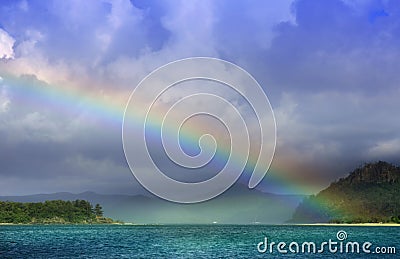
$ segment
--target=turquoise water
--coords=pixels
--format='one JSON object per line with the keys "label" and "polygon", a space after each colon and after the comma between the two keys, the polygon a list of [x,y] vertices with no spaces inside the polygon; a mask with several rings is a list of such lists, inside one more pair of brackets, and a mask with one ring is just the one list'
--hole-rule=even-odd
{"label": "turquoise water", "polygon": [[[292,257],[301,258],[400,258],[399,228],[395,227],[300,226],[233,225],[174,225],[152,226],[108,225],[84,226],[61,226],[0,226],[0,258],[160,258],[252,258],[257,257],[264,258]],[[325,241],[337,241],[337,231],[345,231],[348,237],[341,242],[357,242],[361,245],[365,242],[371,242],[370,254],[360,253],[330,253],[327,246],[322,253],[300,253],[294,253],[280,254],[274,245],[272,254],[268,251],[261,253],[257,251],[257,244],[264,241],[266,236],[268,241],[268,248],[270,242],[285,242],[287,251],[290,243],[314,242],[318,245]],[[397,254],[372,254],[376,246],[383,247],[395,247]]]}

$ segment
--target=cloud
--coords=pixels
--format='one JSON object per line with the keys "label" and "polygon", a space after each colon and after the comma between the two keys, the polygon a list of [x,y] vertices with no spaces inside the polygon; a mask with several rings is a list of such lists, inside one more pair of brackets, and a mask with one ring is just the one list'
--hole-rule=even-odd
{"label": "cloud", "polygon": [[273,29],[278,25],[283,22],[291,24],[295,21],[295,17],[291,11],[290,7],[294,1],[292,0],[285,0],[283,1],[274,1],[269,3],[262,1],[219,1],[214,5],[215,13],[215,25],[213,29],[213,36],[217,41],[217,48],[224,58],[233,59],[243,62],[246,62],[246,56],[256,52],[260,53],[268,50],[272,41],[275,37],[277,32]]}
{"label": "cloud", "polygon": [[[0,113],[4,113],[8,111],[10,107],[11,102],[8,96],[6,89],[3,87],[1,87],[0,96]],[[0,82],[1,84],[1,79]]]}
{"label": "cloud", "polygon": [[374,146],[370,148],[367,152],[370,156],[375,158],[380,157],[397,157],[400,152],[400,141],[399,137],[394,139],[380,141]]}
{"label": "cloud", "polygon": [[[0,34],[0,98],[0,137],[5,140],[0,147],[3,169],[0,173],[12,182],[32,174],[34,168],[36,178],[62,187],[53,180],[59,177],[65,180],[65,190],[80,188],[66,178],[72,173],[80,176],[85,184],[80,191],[85,191],[91,179],[99,179],[99,186],[111,180],[105,171],[116,171],[119,175],[113,181],[116,190],[123,185],[128,173],[121,148],[120,123],[124,106],[131,91],[148,73],[167,62],[191,56],[210,56],[224,58],[245,68],[259,81],[269,97],[274,108],[278,126],[278,143],[275,163],[284,168],[289,179],[301,180],[321,187],[364,161],[386,159],[395,161],[400,129],[397,113],[399,106],[400,35],[399,8],[396,1],[352,1],[328,0],[323,3],[307,0],[289,1],[183,1],[173,4],[161,1],[12,1],[3,4],[8,8],[0,8],[1,25]],[[221,90],[220,94],[230,94]]]}
{"label": "cloud", "polygon": [[318,172],[318,178],[333,180],[357,165],[368,161],[387,160],[395,163],[395,146],[397,142],[392,140],[399,138],[400,122],[396,118],[395,111],[399,110],[400,106],[396,100],[400,95],[389,95],[382,93],[371,97],[367,94],[335,92],[324,92],[311,94],[305,93],[301,94],[297,93],[285,93],[282,97],[281,101],[276,107],[275,112],[277,123],[278,142],[276,159],[286,161],[290,158],[291,163],[306,164],[312,166],[320,166],[325,169]]}
{"label": "cloud", "polygon": [[[268,85],[279,86],[280,89],[302,92],[311,91],[329,91],[336,90],[346,92],[360,91],[364,93],[372,94],[383,91],[391,91],[398,88],[398,72],[400,68],[399,59],[399,44],[400,38],[396,32],[400,29],[397,18],[399,10],[388,1],[373,5],[349,5],[341,1],[328,0],[323,4],[307,0],[294,3],[296,23],[282,23],[276,27],[277,36],[273,40],[271,47],[263,56],[265,62],[263,67]],[[370,14],[380,10],[385,10],[390,15],[379,17],[371,22]]]}
{"label": "cloud", "polygon": [[13,48],[15,41],[6,31],[0,28],[0,59],[13,59],[14,57],[14,52]]}

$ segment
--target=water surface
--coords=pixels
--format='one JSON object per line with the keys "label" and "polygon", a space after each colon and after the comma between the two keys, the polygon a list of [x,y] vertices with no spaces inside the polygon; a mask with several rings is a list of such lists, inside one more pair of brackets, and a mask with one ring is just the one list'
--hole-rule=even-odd
{"label": "water surface", "polygon": [[[277,258],[282,256],[292,258],[330,258],[334,257],[345,258],[400,258],[399,233],[400,228],[396,227],[314,226],[279,226],[257,225],[165,225],[145,226],[123,225],[79,225],[17,226],[0,226],[0,258],[162,258],[252,258],[256,257]],[[327,246],[323,253],[291,253],[283,254],[278,252],[275,245],[271,254],[269,250],[261,254],[257,249],[257,245],[268,237],[268,242],[286,242],[286,251],[291,242],[297,242],[300,246],[304,242],[313,242],[318,245],[330,239],[338,242],[337,231],[346,231],[347,238],[341,242],[357,242],[361,244],[365,242],[372,242],[371,251],[376,247],[395,247],[397,254],[379,254],[353,253],[347,254],[343,252],[330,253]]]}

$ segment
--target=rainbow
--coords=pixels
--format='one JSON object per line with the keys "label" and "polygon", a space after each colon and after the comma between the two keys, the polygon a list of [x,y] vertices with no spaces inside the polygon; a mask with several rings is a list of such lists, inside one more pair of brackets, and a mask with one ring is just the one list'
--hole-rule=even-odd
{"label": "rainbow", "polygon": [[[60,113],[60,116],[78,116],[83,111],[102,121],[102,124],[106,125],[115,129],[121,129],[125,107],[129,94],[121,95],[117,95],[111,91],[98,92],[94,92],[90,89],[82,89],[82,87],[57,85],[50,85],[35,79],[27,77],[17,77],[10,74],[2,74],[3,83],[12,90],[12,97],[18,99],[27,104],[49,107]],[[310,189],[303,187],[288,177],[286,173],[277,167],[273,163],[265,180],[274,186],[278,186],[279,192],[283,194],[310,194]],[[193,126],[182,138],[186,141],[197,144],[200,131]],[[255,164],[256,158],[252,157],[249,161],[241,178],[247,180],[249,179]],[[149,118],[149,127],[156,129],[160,127],[163,118]],[[229,148],[224,148],[224,153],[230,153]],[[129,118],[134,120],[136,118]]]}
{"label": "rainbow", "polygon": [[[84,89],[78,87],[57,85],[50,85],[35,78],[23,77],[16,77],[12,75],[2,74],[1,76],[8,87],[12,88],[12,93],[13,97],[29,105],[49,107],[55,111],[60,113],[60,116],[66,115],[77,116],[83,111],[103,121],[103,124],[109,126],[121,129],[125,107],[129,94],[126,94],[124,98],[120,96],[113,98],[116,94],[112,92],[104,94],[94,93],[89,89]],[[198,144],[198,136],[202,134],[197,127],[193,127],[182,133],[182,139],[191,143]],[[149,118],[147,127],[155,131],[160,128],[162,121],[161,117],[154,116]],[[251,173],[249,169],[254,168],[257,158],[251,156],[245,171]],[[227,147],[222,147],[225,154],[229,154],[231,150]],[[129,114],[133,118],[128,118],[135,121],[134,114]],[[282,182],[279,177],[275,177],[278,182]]]}
{"label": "rainbow", "polygon": [[119,99],[113,99],[111,93],[96,94],[88,90],[72,86],[50,85],[35,78],[31,78],[27,76],[16,77],[11,75],[0,75],[3,78],[4,84],[11,88],[13,97],[21,101],[26,104],[48,107],[50,107],[61,114],[59,115],[68,115],[73,116],[77,115],[84,110],[88,112],[93,116],[100,118],[106,121],[106,125],[114,127],[120,127],[122,120],[122,116],[124,108],[124,103]]}

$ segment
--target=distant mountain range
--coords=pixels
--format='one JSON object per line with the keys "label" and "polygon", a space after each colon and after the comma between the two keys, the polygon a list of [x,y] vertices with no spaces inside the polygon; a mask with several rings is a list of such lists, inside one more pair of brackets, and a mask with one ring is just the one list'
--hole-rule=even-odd
{"label": "distant mountain range", "polygon": [[66,193],[41,194],[24,196],[0,196],[0,200],[4,201],[29,202],[40,202],[48,200],[86,200],[94,204],[100,203],[104,210],[104,216],[119,220],[141,224],[164,224],[187,223],[209,224],[214,222],[226,224],[250,224],[254,223],[273,224],[279,224],[289,220],[295,209],[303,199],[305,195],[277,195],[263,192],[253,189],[251,190],[241,184],[237,184],[223,194],[216,198],[209,201],[196,204],[179,204],[165,201],[156,197],[140,195],[109,195],[99,194],[92,192],[86,192],[78,194]]}
{"label": "distant mountain range", "polygon": [[379,162],[366,164],[350,173],[348,177],[339,179],[338,181],[333,183],[327,188],[316,195],[305,198],[296,210],[292,219],[288,222],[301,223],[314,223],[318,222],[347,223],[384,222],[393,222],[400,223],[400,168],[386,162],[381,161]]}

